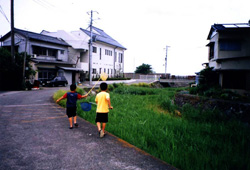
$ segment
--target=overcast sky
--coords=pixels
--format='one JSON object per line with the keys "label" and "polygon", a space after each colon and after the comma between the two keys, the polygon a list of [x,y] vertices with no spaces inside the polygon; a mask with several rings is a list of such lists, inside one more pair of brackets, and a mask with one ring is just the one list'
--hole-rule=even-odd
{"label": "overcast sky", "polygon": [[[87,29],[91,17],[86,13],[91,10],[99,12],[94,14],[94,21],[93,25],[103,30],[128,49],[125,52],[125,72],[134,72],[135,68],[143,63],[150,64],[155,72],[160,73],[165,73],[165,66],[166,46],[171,46],[168,48],[167,73],[174,75],[193,75],[203,69],[202,64],[208,61],[208,48],[206,47],[208,34],[211,27],[214,23],[247,23],[250,18],[249,0],[208,0],[210,1],[199,0],[104,0],[14,0],[15,8],[15,27],[17,28],[39,33],[43,30],[52,31],[62,30],[69,31],[77,30],[81,28]],[[10,0],[0,0],[0,35],[3,35],[10,31]]]}

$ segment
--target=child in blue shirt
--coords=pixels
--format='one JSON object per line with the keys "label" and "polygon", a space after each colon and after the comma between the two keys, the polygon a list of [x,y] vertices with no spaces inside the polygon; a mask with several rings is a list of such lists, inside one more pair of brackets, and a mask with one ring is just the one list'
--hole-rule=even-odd
{"label": "child in blue shirt", "polygon": [[77,93],[76,92],[76,86],[77,85],[73,84],[70,86],[70,90],[72,91],[66,93],[60,98],[56,101],[57,103],[61,100],[67,98],[66,109],[66,113],[68,117],[70,125],[69,129],[73,129],[72,118],[73,116],[74,122],[75,127],[79,127],[78,126],[76,119],[77,118],[76,115],[76,111],[77,107],[76,105],[77,99],[87,98],[86,97],[88,96],[86,95],[81,95]]}

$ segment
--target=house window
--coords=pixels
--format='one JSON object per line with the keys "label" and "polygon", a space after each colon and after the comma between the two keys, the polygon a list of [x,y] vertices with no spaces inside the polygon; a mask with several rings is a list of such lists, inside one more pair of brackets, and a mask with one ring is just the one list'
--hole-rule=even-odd
{"label": "house window", "polygon": [[106,73],[106,69],[104,67],[104,73]]}
{"label": "house window", "polygon": [[54,78],[56,74],[56,71],[54,70],[39,70],[38,73],[38,80],[42,81],[45,80]]}
{"label": "house window", "polygon": [[102,58],[102,49],[100,47],[100,61]]}
{"label": "house window", "polygon": [[80,52],[80,62],[85,62],[84,57],[84,53],[82,52]]}
{"label": "house window", "polygon": [[92,52],[95,53],[97,53],[97,48],[93,46],[92,48]]}
{"label": "house window", "polygon": [[51,56],[56,57],[57,55],[57,50],[53,49],[48,49],[48,56]]}
{"label": "house window", "polygon": [[101,72],[102,68],[99,68],[99,74],[101,74]]}
{"label": "house window", "polygon": [[109,69],[107,69],[108,71],[108,75],[109,73]]}
{"label": "house window", "polygon": [[92,70],[92,74],[96,74],[96,69],[94,67]]}
{"label": "house window", "polygon": [[57,57],[57,54],[58,50],[50,48],[41,47],[37,46],[32,46],[33,54],[35,54],[39,56],[40,55],[44,56],[48,56]]}
{"label": "house window", "polygon": [[46,57],[47,53],[46,48],[37,46],[32,46],[33,52],[33,54],[40,55],[45,55]]}
{"label": "house window", "polygon": [[209,60],[213,59],[214,57],[214,45],[215,43],[214,42],[210,42],[209,45]]}
{"label": "house window", "polygon": [[64,50],[60,50],[60,52],[63,56],[64,54]]}
{"label": "house window", "polygon": [[220,40],[219,42],[219,46],[221,51],[240,51],[241,49],[241,42],[237,40]]}
{"label": "house window", "polygon": [[112,55],[112,51],[110,50],[105,49],[105,55],[113,56]]}
{"label": "house window", "polygon": [[123,61],[123,54],[121,53],[119,53],[119,63],[122,63]]}
{"label": "house window", "polygon": [[116,63],[117,60],[117,52],[114,53],[114,59]]}

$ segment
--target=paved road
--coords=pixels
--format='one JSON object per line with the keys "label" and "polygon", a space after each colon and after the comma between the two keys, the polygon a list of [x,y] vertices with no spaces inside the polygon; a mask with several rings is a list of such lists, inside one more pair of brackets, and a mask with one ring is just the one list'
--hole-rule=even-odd
{"label": "paved road", "polygon": [[80,118],[78,118],[79,127],[72,130],[68,129],[68,120],[65,114],[65,109],[60,107],[52,101],[52,94],[59,88],[44,88],[46,89],[35,91],[1,92],[0,95],[0,170],[34,170],[39,169],[50,170],[54,169],[75,170],[117,170],[121,169],[132,170],[141,170],[148,169],[153,170],[162,169],[171,170],[175,168],[170,165],[155,158],[137,148],[110,134],[101,139],[98,136],[95,125],[91,124]]}

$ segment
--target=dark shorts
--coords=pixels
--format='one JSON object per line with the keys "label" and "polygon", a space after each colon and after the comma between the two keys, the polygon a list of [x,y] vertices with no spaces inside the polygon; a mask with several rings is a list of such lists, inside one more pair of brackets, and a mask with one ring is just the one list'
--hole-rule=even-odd
{"label": "dark shorts", "polygon": [[108,113],[96,113],[96,118],[95,122],[107,123],[108,121]]}
{"label": "dark shorts", "polygon": [[68,118],[73,117],[77,116],[76,115],[76,107],[67,107],[66,109],[66,113],[68,117]]}

